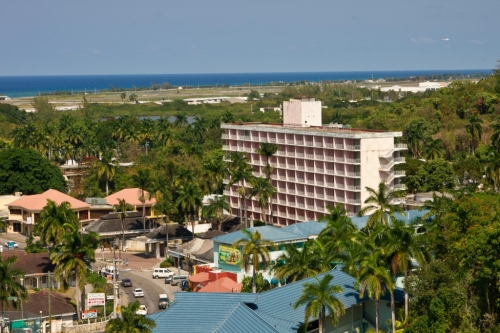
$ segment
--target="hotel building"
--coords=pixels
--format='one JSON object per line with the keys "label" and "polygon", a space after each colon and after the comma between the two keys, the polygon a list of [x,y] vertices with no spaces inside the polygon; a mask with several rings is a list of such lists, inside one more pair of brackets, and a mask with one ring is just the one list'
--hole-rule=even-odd
{"label": "hotel building", "polygon": [[[399,152],[408,148],[405,144],[394,144],[394,138],[403,136],[401,132],[393,132],[344,128],[340,125],[322,125],[321,102],[310,98],[301,98],[283,102],[283,124],[244,123],[238,124],[221,124],[225,132],[222,138],[226,140],[223,148],[226,152],[226,161],[232,151],[246,152],[256,176],[265,177],[264,168],[266,164],[266,158],[256,153],[262,142],[276,143],[280,148],[269,162],[274,168],[271,178],[277,193],[271,201],[272,211],[266,206],[266,218],[261,217],[261,210],[256,199],[246,199],[245,204],[249,218],[270,221],[274,224],[284,226],[298,222],[315,220],[328,213],[327,206],[343,205],[350,215],[354,215],[360,211],[369,195],[365,187],[377,189],[380,182],[384,181],[389,189],[405,190],[405,186],[400,182],[400,178],[405,176],[404,171],[394,171],[394,165],[406,162]],[[239,215],[239,198],[236,184],[224,192],[232,208],[232,214]]]}

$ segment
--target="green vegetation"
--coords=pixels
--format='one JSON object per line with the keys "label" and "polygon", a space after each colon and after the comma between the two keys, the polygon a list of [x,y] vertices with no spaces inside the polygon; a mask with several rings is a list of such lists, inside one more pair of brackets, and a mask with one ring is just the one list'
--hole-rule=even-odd
{"label": "green vegetation", "polygon": [[42,193],[49,189],[55,189],[66,193],[66,183],[59,169],[34,151],[29,149],[23,149],[13,148],[0,151],[0,194],[12,194],[16,192],[21,192],[26,195]]}
{"label": "green vegetation", "polygon": [[121,314],[120,318],[111,319],[107,324],[105,330],[106,333],[113,333],[117,332],[126,333],[134,333],[138,332],[145,333],[151,333],[156,326],[155,321],[142,315],[135,314],[139,308],[140,304],[138,300],[126,306],[121,306]]}

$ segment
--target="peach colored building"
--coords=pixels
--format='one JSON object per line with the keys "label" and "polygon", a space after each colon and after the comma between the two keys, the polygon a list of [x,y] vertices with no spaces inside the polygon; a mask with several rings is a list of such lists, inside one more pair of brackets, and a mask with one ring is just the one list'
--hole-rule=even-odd
{"label": "peach colored building", "polygon": [[[283,104],[283,124],[244,123],[240,124],[223,124],[225,143],[223,147],[229,159],[229,153],[236,151],[246,152],[254,171],[255,176],[265,177],[264,168],[267,160],[256,152],[262,142],[276,143],[280,148],[270,160],[271,165],[275,168],[271,177],[278,194],[272,200],[272,214],[266,206],[266,218],[262,218],[257,200],[247,199],[245,203],[249,218],[270,221],[272,216],[272,223],[283,226],[303,221],[316,220],[328,212],[327,207],[342,204],[349,214],[353,215],[360,211],[369,195],[365,187],[377,188],[379,182],[384,181],[390,189],[406,189],[399,179],[405,175],[404,171],[394,171],[394,165],[406,162],[399,152],[408,148],[405,144],[394,144],[394,138],[403,136],[401,132],[392,132],[343,128],[339,126],[321,126],[321,102],[309,99],[294,99]],[[232,208],[232,214],[239,215],[239,197],[235,185],[224,191]]]}
{"label": "peach colored building", "polygon": [[47,200],[50,199],[59,205],[63,202],[68,202],[77,215],[80,222],[87,221],[89,220],[89,213],[90,205],[74,198],[68,195],[53,189],[49,189],[43,193],[34,195],[22,196],[6,205],[9,209],[8,228],[7,233],[14,232],[30,235],[32,234],[33,225],[39,221],[40,213],[47,204]]}

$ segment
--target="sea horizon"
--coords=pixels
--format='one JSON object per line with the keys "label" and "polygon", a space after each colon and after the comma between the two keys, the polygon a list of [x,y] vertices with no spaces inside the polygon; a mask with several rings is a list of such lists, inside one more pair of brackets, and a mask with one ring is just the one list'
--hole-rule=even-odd
{"label": "sea horizon", "polygon": [[93,92],[108,90],[112,87],[130,90],[137,88],[148,87],[153,83],[157,84],[168,83],[174,87],[185,86],[192,87],[215,86],[226,86],[235,87],[243,85],[250,85],[255,86],[268,84],[272,82],[287,83],[305,81],[309,82],[362,80],[390,78],[404,78],[439,75],[450,74],[456,76],[469,77],[475,75],[490,75],[493,69],[457,69],[455,70],[407,70],[385,71],[340,71],[318,72],[266,72],[244,73],[213,73],[169,74],[112,74],[54,75],[34,75],[0,76],[0,95],[6,95],[12,98],[25,97],[64,91],[71,91],[72,93]]}

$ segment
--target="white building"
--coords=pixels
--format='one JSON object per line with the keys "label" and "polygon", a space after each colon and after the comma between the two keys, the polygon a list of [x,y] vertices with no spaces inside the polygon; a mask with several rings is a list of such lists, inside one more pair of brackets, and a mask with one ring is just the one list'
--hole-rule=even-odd
{"label": "white building", "polygon": [[[229,160],[231,151],[245,152],[254,171],[254,175],[264,177],[266,158],[258,154],[257,150],[263,142],[276,143],[280,150],[269,160],[274,169],[271,176],[273,185],[277,190],[277,195],[273,198],[271,207],[266,207],[267,216],[261,216],[261,209],[256,200],[246,199],[243,206],[247,207],[251,219],[257,219],[284,226],[303,221],[316,220],[328,212],[327,207],[342,204],[351,216],[355,214],[363,207],[364,202],[369,196],[366,187],[377,188],[379,183],[384,181],[390,189],[406,189],[399,179],[405,175],[404,171],[394,171],[394,165],[406,162],[399,152],[408,148],[405,144],[394,144],[394,138],[403,136],[401,132],[391,132],[321,126],[321,102],[313,99],[294,99],[283,104],[283,124],[246,123],[242,124],[223,124],[225,144],[223,148],[227,153],[225,159]],[[232,208],[232,215],[239,215],[240,200],[236,184],[224,191]],[[230,179],[224,179],[227,184]]]}

